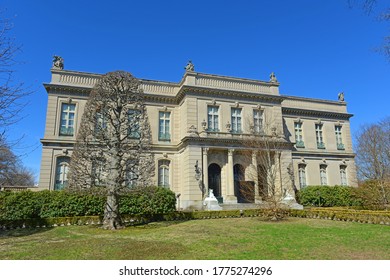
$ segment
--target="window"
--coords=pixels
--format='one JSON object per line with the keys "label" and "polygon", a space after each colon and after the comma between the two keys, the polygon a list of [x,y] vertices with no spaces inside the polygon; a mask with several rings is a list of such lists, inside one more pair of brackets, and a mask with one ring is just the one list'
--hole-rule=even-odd
{"label": "window", "polygon": [[75,106],[77,105],[73,104],[63,103],[61,107],[61,115],[60,128],[59,135],[64,136],[73,136],[74,134],[74,130]]}
{"label": "window", "polygon": [[302,189],[306,187],[306,165],[304,164],[300,164],[298,165],[298,169],[299,181],[300,189]]}
{"label": "window", "polygon": [[263,110],[257,110],[257,109],[253,111],[254,125],[254,133],[259,133],[263,132]]}
{"label": "window", "polygon": [[343,186],[347,186],[348,184],[347,180],[346,167],[345,165],[341,165],[340,168],[340,173],[341,185]]}
{"label": "window", "polygon": [[129,111],[128,109],[128,120],[129,124],[128,131],[128,135],[130,138],[139,139],[140,137],[140,130],[141,112],[138,110],[134,109],[130,109]]}
{"label": "window", "polygon": [[231,117],[232,133],[242,133],[241,115],[242,109],[240,108],[232,108],[231,111]]}
{"label": "window", "polygon": [[304,145],[302,129],[302,122],[295,122],[294,125],[295,131],[295,135],[296,147],[298,148],[302,148],[306,147]]}
{"label": "window", "polygon": [[158,186],[169,188],[169,169],[170,161],[168,160],[160,160],[158,164],[159,169],[158,170]]}
{"label": "window", "polygon": [[94,161],[93,160],[92,167],[92,184],[96,186],[104,186],[105,184],[105,179],[107,178],[108,174],[107,170],[105,167],[105,163],[101,158]]}
{"label": "window", "polygon": [[103,113],[99,112],[97,112],[95,116],[95,133],[97,134],[102,133],[106,130],[107,126],[107,121],[106,117]]}
{"label": "window", "polygon": [[128,187],[131,188],[136,186],[139,178],[139,173],[140,167],[139,169],[139,164],[138,160],[136,160],[132,159],[134,160],[129,160],[127,164],[126,176],[127,184]]}
{"label": "window", "polygon": [[65,187],[67,186],[68,182],[67,174],[68,174],[70,158],[68,157],[63,157],[63,156],[57,158],[56,168],[55,183],[54,190],[61,190]]}
{"label": "window", "polygon": [[320,165],[320,184],[323,185],[327,185],[327,166],[325,165]]}
{"label": "window", "polygon": [[159,115],[159,138],[157,138],[161,141],[170,141],[171,138],[170,133],[170,112],[160,112]]}
{"label": "window", "polygon": [[219,107],[217,106],[208,106],[208,131],[218,132],[219,130]]}
{"label": "window", "polygon": [[344,150],[344,145],[342,139],[342,134],[341,129],[343,128],[339,125],[335,126],[335,132],[337,148],[339,150]]}
{"label": "window", "polygon": [[322,129],[323,125],[321,124],[315,124],[316,138],[317,144],[317,148],[320,149],[325,149],[325,143],[323,141],[323,133]]}

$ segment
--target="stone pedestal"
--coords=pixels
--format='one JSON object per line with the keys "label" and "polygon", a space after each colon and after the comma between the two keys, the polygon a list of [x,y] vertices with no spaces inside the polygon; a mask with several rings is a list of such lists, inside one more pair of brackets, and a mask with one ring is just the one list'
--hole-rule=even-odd
{"label": "stone pedestal", "polygon": [[292,195],[288,194],[283,198],[282,203],[285,204],[288,208],[292,209],[296,209],[301,210],[303,209],[303,205],[297,203],[295,199]]}
{"label": "stone pedestal", "polygon": [[218,201],[214,195],[212,189],[210,189],[209,192],[209,196],[205,198],[203,205],[204,205],[205,210],[222,210],[222,207],[219,206]]}

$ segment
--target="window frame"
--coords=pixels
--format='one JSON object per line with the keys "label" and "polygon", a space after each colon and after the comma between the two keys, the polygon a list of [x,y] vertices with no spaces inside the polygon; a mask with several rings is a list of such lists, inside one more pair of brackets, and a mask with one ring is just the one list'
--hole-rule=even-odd
{"label": "window frame", "polygon": [[325,149],[324,135],[323,132],[323,124],[321,123],[316,123],[315,126],[316,140],[317,144],[317,148],[320,149]]}
{"label": "window frame", "polygon": [[321,164],[320,167],[320,185],[323,186],[327,186],[328,184],[327,169],[327,165],[325,164]]}
{"label": "window frame", "polygon": [[[220,128],[219,121],[220,123],[219,110],[220,106],[218,105],[207,105],[207,131],[212,132],[218,132],[220,131],[219,126]],[[211,113],[210,109],[215,109],[215,111],[212,111]],[[209,125],[212,124],[211,126]]]}
{"label": "window frame", "polygon": [[[169,111],[159,111],[158,126],[158,140],[161,141],[171,141],[171,112]],[[163,124],[161,122],[162,120]],[[167,116],[168,114],[168,118]]]}
{"label": "window frame", "polygon": [[303,137],[303,123],[300,121],[295,121],[294,124],[294,128],[295,146],[298,148],[305,148]]}
{"label": "window frame", "polygon": [[242,133],[242,108],[238,108],[232,107],[231,110],[231,133],[238,134]]}
{"label": "window frame", "polygon": [[171,185],[170,182],[170,169],[171,161],[167,159],[162,159],[158,160],[158,180],[157,185],[160,187],[168,188],[169,189]]}
{"label": "window frame", "polygon": [[70,161],[70,157],[61,155],[61,156],[56,157],[55,166],[54,186],[53,189],[56,190],[61,190],[65,188],[68,184],[68,176]]}
{"label": "window frame", "polygon": [[264,132],[264,109],[253,109],[253,131],[255,134],[259,134]]}
{"label": "window frame", "polygon": [[[76,121],[76,114],[77,104],[72,102],[60,102],[59,123],[58,136],[72,137],[75,135]],[[73,111],[69,110],[69,108],[66,112],[64,109],[64,105],[69,107],[74,106]],[[69,123],[71,120],[73,123],[71,126]],[[72,115],[73,119],[70,118],[70,115]],[[65,121],[65,125],[63,125],[63,121]],[[65,117],[63,119],[63,117],[65,113]]]}

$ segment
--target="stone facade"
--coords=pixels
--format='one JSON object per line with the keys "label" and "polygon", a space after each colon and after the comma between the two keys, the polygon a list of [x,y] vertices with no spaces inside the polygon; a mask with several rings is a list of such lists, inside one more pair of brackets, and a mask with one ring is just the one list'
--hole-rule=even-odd
{"label": "stone facade", "polygon": [[[270,135],[282,144],[280,150],[275,153],[275,163],[280,168],[278,178],[281,191],[291,192],[292,185],[297,189],[310,185],[345,185],[356,186],[356,175],[349,120],[352,115],[348,113],[344,100],[332,101],[282,95],[279,91],[279,83],[273,73],[268,81],[262,81],[206,74],[195,72],[192,63],[186,69],[182,79],[179,83],[164,82],[141,79],[142,88],[146,94],[147,111],[151,125],[156,173],[154,180],[157,185],[168,187],[178,195],[180,208],[186,209],[200,208],[203,200],[198,180],[203,180],[206,189],[211,188],[218,199],[225,204],[233,204],[243,202],[238,196],[236,180],[253,181],[256,201],[261,199],[259,194],[260,182],[250,176],[251,170],[258,165],[259,159],[254,152],[263,148],[249,148],[247,142],[261,134]],[[69,161],[89,92],[101,75],[89,73],[64,70],[60,67],[53,67],[51,82],[44,85],[48,94],[48,100],[45,135],[41,141],[43,146],[39,188],[52,190],[60,189],[66,185]],[[200,178],[195,178],[195,166],[198,162],[201,171]]]}

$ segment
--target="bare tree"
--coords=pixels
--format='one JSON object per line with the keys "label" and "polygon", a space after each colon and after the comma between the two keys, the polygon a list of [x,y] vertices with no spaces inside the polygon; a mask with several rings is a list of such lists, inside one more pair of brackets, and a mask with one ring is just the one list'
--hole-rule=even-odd
{"label": "bare tree", "polygon": [[[375,10],[378,3],[378,0],[348,0],[348,3],[350,7],[356,6],[360,6],[367,15],[375,14]],[[378,50],[386,56],[389,61],[390,59],[390,35],[384,36],[384,40],[383,44]],[[376,16],[379,20],[386,21],[390,21],[390,7],[388,7],[383,11],[379,12],[379,16],[376,12]]]}
{"label": "bare tree", "polygon": [[144,101],[144,95],[139,81],[129,73],[121,71],[105,74],[94,87],[85,108],[70,165],[70,188],[88,188],[92,186],[100,186],[106,191],[107,201],[104,214],[103,227],[107,229],[115,229],[123,226],[120,218],[118,197],[122,191],[129,187],[140,187],[152,184],[151,179],[154,174],[154,161],[150,150],[151,142],[151,132]]}
{"label": "bare tree", "polygon": [[389,186],[390,182],[390,117],[388,117],[376,124],[363,126],[360,130],[356,138],[356,152],[357,154],[356,159],[359,181],[371,180],[376,181],[383,196],[383,201],[388,204],[390,199],[386,194],[388,193],[385,189]]}
{"label": "bare tree", "polygon": [[283,151],[289,150],[289,143],[285,139],[277,125],[269,119],[263,124],[257,128],[251,124],[252,136],[245,140],[247,151],[246,156],[246,160],[252,163],[246,172],[247,180],[254,182],[254,187],[248,184],[241,189],[241,194],[249,200],[253,200],[253,195],[257,201],[262,200],[261,206],[270,209],[269,215],[272,220],[278,220],[284,217],[286,208],[285,199],[288,196],[294,197],[293,185],[289,173],[290,163],[287,164],[283,158]]}
{"label": "bare tree", "polygon": [[32,172],[26,168],[22,166],[17,156],[13,153],[8,144],[5,143],[4,139],[0,139],[0,187],[7,186],[34,186],[34,176]]}
{"label": "bare tree", "polygon": [[[6,134],[7,128],[14,124],[22,118],[21,113],[26,104],[25,97],[31,93],[25,87],[23,83],[15,81],[14,77],[15,67],[17,63],[16,56],[21,49],[10,35],[12,25],[9,19],[1,17],[0,22],[0,181],[0,185],[8,185],[12,186],[19,185],[33,185],[34,181],[34,177],[31,171],[22,166],[18,158],[13,152],[11,148],[19,144],[20,139],[11,144],[6,138]],[[0,16],[4,15],[0,10]]]}
{"label": "bare tree", "polygon": [[[11,22],[7,19],[2,19],[0,19],[0,128],[4,129],[20,120],[21,116],[20,114],[25,105],[24,99],[30,92],[23,86],[25,84],[14,81],[14,68],[17,63],[14,56],[20,51],[20,47],[15,43],[14,39],[9,36],[12,26]],[[0,133],[4,133],[4,131],[0,131]]]}

